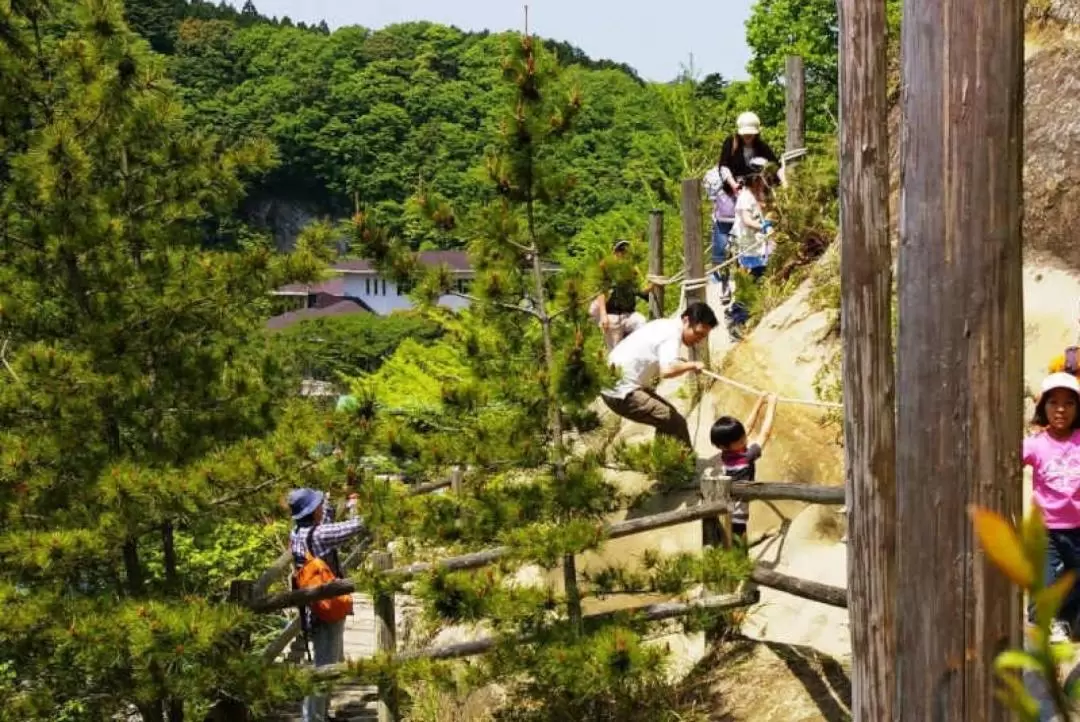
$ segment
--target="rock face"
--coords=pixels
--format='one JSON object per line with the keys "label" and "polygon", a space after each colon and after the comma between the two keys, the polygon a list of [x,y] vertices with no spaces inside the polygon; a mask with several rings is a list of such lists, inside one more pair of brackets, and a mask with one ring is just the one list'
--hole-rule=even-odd
{"label": "rock face", "polygon": [[[1058,41],[1031,53],[1026,65],[1025,162],[1024,226],[1025,248],[1055,256],[1072,268],[1080,268],[1080,246],[1076,243],[1073,220],[1080,214],[1080,78],[1075,71],[1080,59],[1080,44],[1064,36]],[[1080,22],[1080,2],[1067,2],[1077,16]]]}
{"label": "rock face", "polygon": [[1025,16],[1029,22],[1053,22],[1067,24],[1080,24],[1080,2],[1076,0],[1029,0],[1025,7]]}

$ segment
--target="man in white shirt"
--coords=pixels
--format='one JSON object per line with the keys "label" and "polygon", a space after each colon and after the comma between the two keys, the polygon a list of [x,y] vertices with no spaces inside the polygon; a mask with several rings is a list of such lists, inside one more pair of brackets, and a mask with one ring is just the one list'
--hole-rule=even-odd
{"label": "man in white shirt", "polygon": [[648,323],[621,341],[609,354],[609,362],[621,371],[622,376],[613,388],[603,390],[600,395],[607,407],[623,418],[654,427],[657,434],[673,437],[692,448],[687,422],[671,403],[659,396],[649,387],[656,377],[670,378],[701,370],[704,366],[699,362],[689,362],[679,358],[682,344],[691,347],[704,340],[718,324],[717,316],[706,303],[693,303],[687,307],[679,319],[658,319]]}

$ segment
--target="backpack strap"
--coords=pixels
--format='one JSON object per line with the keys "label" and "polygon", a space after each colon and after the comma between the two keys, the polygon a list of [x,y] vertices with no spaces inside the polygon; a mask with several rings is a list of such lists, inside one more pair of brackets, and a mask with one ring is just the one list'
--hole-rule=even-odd
{"label": "backpack strap", "polygon": [[1065,357],[1064,372],[1075,375],[1080,371],[1080,363],[1078,363],[1078,351],[1080,351],[1080,347],[1072,346],[1066,348],[1064,356]]}

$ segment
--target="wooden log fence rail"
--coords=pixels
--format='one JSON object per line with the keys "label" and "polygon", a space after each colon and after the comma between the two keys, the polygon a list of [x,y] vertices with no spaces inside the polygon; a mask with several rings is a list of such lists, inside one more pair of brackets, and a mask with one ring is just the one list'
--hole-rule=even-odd
{"label": "wooden log fence rail", "polygon": [[[602,532],[605,540],[615,539],[728,514],[731,501],[722,499],[644,517],[617,522],[606,526]],[[825,487],[812,485],[760,482],[735,482],[730,485],[730,500],[793,500],[826,505],[842,505],[844,501],[844,487]],[[254,593],[246,601],[246,606],[256,613],[267,613],[308,604],[323,599],[356,592],[360,586],[353,579],[340,579],[320,586],[269,595]],[[409,579],[434,570],[459,571],[479,569],[499,562],[511,556],[513,550],[507,545],[432,561],[415,562],[404,566],[390,568],[385,572],[388,576]],[[276,565],[266,571],[254,587],[256,591],[268,576],[272,581]]]}
{"label": "wooden log fence rail", "polygon": [[[701,483],[713,489],[701,502],[693,506],[606,525],[601,531],[605,541],[696,521],[702,521],[703,530],[719,518],[728,517],[734,500],[794,500],[817,504],[841,505],[845,503],[844,488],[769,482],[732,482],[725,478],[709,478]],[[632,614],[649,622],[677,618],[702,610],[724,610],[751,606],[759,601],[760,595],[754,585],[765,586],[806,599],[846,609],[848,603],[845,589],[790,576],[759,564],[753,568],[748,585],[734,594],[712,596],[685,602],[665,602],[586,616],[583,622],[594,624],[621,614]],[[291,556],[286,552],[253,583],[235,583],[244,593],[234,594],[232,598],[258,613],[267,613],[300,606],[329,597],[357,592],[358,584],[354,579],[340,579],[318,587],[269,595],[265,591],[290,568]],[[376,618],[376,649],[398,661],[420,659],[447,660],[486,654],[497,646],[500,638],[490,637],[446,646],[398,652],[396,638],[396,611],[392,592],[376,595],[374,602]],[[503,546],[452,557],[394,567],[389,552],[371,553],[374,568],[389,576],[407,580],[436,569],[458,571],[478,569],[512,558],[512,548]],[[383,682],[378,691],[378,710],[380,722],[396,722],[399,718],[399,691],[392,682]],[[266,662],[275,659],[300,632],[299,618],[295,617],[261,655]],[[321,679],[338,678],[348,673],[349,663],[316,669],[316,676]],[[362,546],[350,554],[345,566],[351,568],[366,548]]]}

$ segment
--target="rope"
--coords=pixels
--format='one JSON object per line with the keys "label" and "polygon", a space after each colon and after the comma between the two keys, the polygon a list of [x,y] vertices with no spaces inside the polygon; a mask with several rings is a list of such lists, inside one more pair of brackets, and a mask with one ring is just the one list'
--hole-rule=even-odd
{"label": "rope", "polygon": [[649,282],[661,286],[673,285],[681,282],[684,288],[692,290],[704,287],[708,284],[711,275],[726,267],[735,263],[743,256],[750,255],[764,247],[769,241],[768,237],[762,235],[747,249],[728,259],[705,270],[704,275],[698,278],[685,278],[686,273],[685,269],[670,277],[657,276],[650,274],[646,277]]}
{"label": "rope", "polygon": [[[761,390],[750,386],[708,370],[703,369],[699,372],[704,375],[726,384],[750,394],[759,396],[765,393]],[[838,403],[789,397],[778,397],[777,402],[782,403],[802,405],[821,408],[842,409],[843,405]]]}

